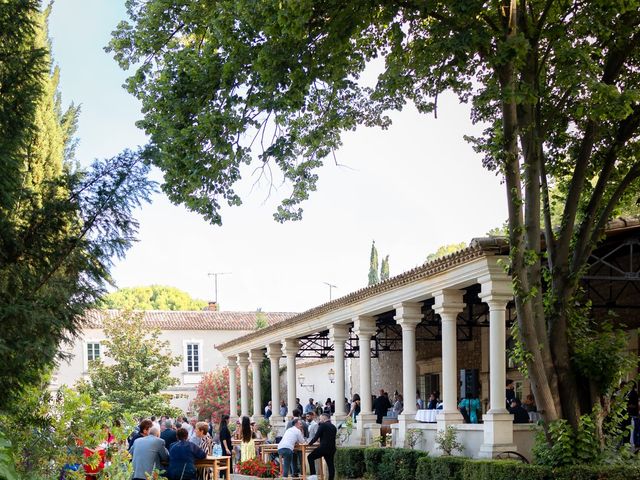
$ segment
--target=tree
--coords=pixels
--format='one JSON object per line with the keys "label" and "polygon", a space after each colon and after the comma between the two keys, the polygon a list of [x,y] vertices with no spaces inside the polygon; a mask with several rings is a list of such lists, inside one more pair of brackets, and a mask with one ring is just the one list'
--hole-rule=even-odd
{"label": "tree", "polygon": [[0,7],[0,89],[0,219],[0,350],[3,360],[0,370],[4,389],[0,401],[0,411],[19,399],[21,391],[39,383],[43,372],[49,368],[59,356],[59,347],[62,342],[70,342],[82,327],[82,313],[104,293],[113,259],[122,256],[133,240],[138,226],[130,213],[153,191],[153,183],[146,179],[148,168],[137,153],[125,152],[112,159],[95,161],[89,169],[78,168],[73,159],[74,133],[78,110],[74,106],[62,112],[60,96],[57,92],[58,71],[52,67],[46,24],[49,9],[41,12],[37,1],[3,2]]}
{"label": "tree", "polygon": [[260,307],[256,310],[256,330],[258,330],[267,327],[268,325],[267,317]]}
{"label": "tree", "polygon": [[137,287],[123,288],[107,295],[102,302],[102,307],[112,309],[137,310],[179,310],[183,311],[190,310],[201,310],[207,306],[207,302],[198,299],[194,299],[186,292],[174,287],[157,285],[152,285],[147,287]]}
{"label": "tree", "polygon": [[460,242],[462,243],[449,244],[441,246],[435,252],[428,255],[425,262],[429,262],[456,252],[469,246],[464,242]]}
{"label": "tree", "polygon": [[[361,124],[388,127],[386,112],[411,102],[423,113],[435,112],[439,95],[448,90],[471,105],[472,120],[487,126],[479,137],[466,137],[484,157],[484,166],[503,175],[509,216],[510,270],[514,284],[517,315],[517,334],[536,401],[547,422],[565,417],[576,432],[581,414],[604,402],[622,372],[616,367],[605,385],[595,381],[581,365],[589,340],[597,336],[599,326],[578,313],[585,302],[578,283],[589,257],[617,206],[631,196],[637,198],[640,167],[638,132],[640,124],[639,82],[640,6],[637,1],[557,2],[538,0],[480,2],[470,0],[379,2],[295,2],[238,0],[165,8],[163,1],[129,1],[130,22],[123,22],[117,29],[109,47],[123,68],[137,68],[126,87],[142,101],[145,118],[139,123],[151,137],[148,151],[153,163],[166,172],[164,189],[171,198],[219,224],[220,199],[234,206],[242,202],[232,187],[239,177],[241,164],[251,162],[251,139],[258,136],[264,143],[256,158],[263,168],[274,162],[292,185],[292,194],[283,200],[275,216],[280,220],[301,218],[300,205],[316,187],[318,166],[340,145],[340,133]],[[383,57],[386,65],[373,88],[357,82],[370,60]],[[552,227],[550,189],[555,185],[559,188],[562,214],[558,230]],[[547,252],[540,251],[542,234]]]}
{"label": "tree", "polygon": [[383,259],[381,263],[380,276],[380,280],[383,281],[388,280],[390,276],[389,267],[389,255],[386,255],[384,259]]}
{"label": "tree", "polygon": [[368,279],[368,285],[370,286],[380,282],[378,271],[379,265],[377,248],[375,246],[375,239],[372,243],[370,255],[370,265]]}
{"label": "tree", "polygon": [[91,395],[94,403],[105,401],[112,405],[113,417],[118,418],[126,412],[137,417],[177,413],[176,409],[170,406],[170,396],[161,392],[178,382],[171,374],[171,367],[180,365],[180,357],[174,357],[168,349],[170,342],[160,340],[161,331],[157,328],[150,329],[143,324],[143,312],[125,312],[114,317],[104,316],[103,321],[105,355],[110,361],[96,360],[89,366],[89,382],[81,387]]}

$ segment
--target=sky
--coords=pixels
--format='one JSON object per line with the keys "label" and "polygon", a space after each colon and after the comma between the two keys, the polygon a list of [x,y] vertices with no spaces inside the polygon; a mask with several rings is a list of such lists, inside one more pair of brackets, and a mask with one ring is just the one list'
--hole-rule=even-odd
{"label": "sky", "polygon": [[[217,298],[221,309],[229,311],[303,311],[329,300],[329,288],[324,282],[335,285],[333,299],[367,286],[371,242],[375,240],[380,258],[389,254],[392,277],[420,264],[441,245],[469,241],[504,223],[507,217],[505,188],[498,176],[482,168],[481,159],[464,140],[462,135],[479,134],[480,128],[471,124],[468,106],[459,104],[454,97],[445,95],[439,100],[438,118],[419,114],[412,107],[392,114],[393,124],[388,130],[361,127],[342,136],[344,145],[336,152],[338,164],[329,158],[319,172],[318,189],[304,205],[303,220],[281,224],[274,221],[272,216],[281,198],[288,194],[287,187],[277,183],[271,193],[267,182],[259,181],[249,168],[237,190],[242,193],[243,206],[222,209],[223,226],[214,226],[182,206],[171,204],[162,192],[153,196],[152,202],[135,212],[140,225],[138,241],[123,260],[117,262],[111,273],[118,288],[156,284],[175,286],[203,300],[215,300],[214,279],[207,274],[219,271]],[[86,165],[95,158],[110,157],[146,142],[145,134],[134,125],[141,117],[139,102],[121,87],[127,76],[103,49],[117,23],[125,18],[124,0],[55,0],[49,24],[54,60],[61,70],[60,89],[64,103],[80,104],[78,161]],[[151,175],[161,183],[163,174],[155,169]]]}

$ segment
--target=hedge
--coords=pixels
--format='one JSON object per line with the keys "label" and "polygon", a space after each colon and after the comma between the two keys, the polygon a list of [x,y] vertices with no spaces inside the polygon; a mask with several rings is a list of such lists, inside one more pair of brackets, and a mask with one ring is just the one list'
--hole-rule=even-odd
{"label": "hedge", "polygon": [[552,470],[548,467],[526,464],[512,460],[474,460],[464,457],[441,456],[437,457],[429,457],[426,452],[418,450],[387,448],[369,448],[350,447],[338,449],[335,462],[338,478],[351,479],[365,477],[372,480],[485,480],[625,480],[640,479],[640,466],[631,465],[609,466],[575,465]]}
{"label": "hedge", "polygon": [[337,450],[334,461],[335,467],[339,478],[346,478],[353,479],[363,477],[365,473],[365,464],[364,449],[357,447],[344,447]]}
{"label": "hedge", "polygon": [[542,466],[525,464],[519,461],[513,460],[469,460],[462,466],[462,480],[546,480],[552,478],[552,473],[550,469]]}
{"label": "hedge", "polygon": [[556,480],[623,480],[640,479],[640,466],[634,465],[611,465],[601,466],[579,465],[575,465],[555,469],[553,479]]}
{"label": "hedge", "polygon": [[416,476],[417,462],[422,458],[427,457],[427,452],[418,450],[394,448],[385,448],[382,457],[382,461],[378,469],[376,480],[385,480],[389,479],[400,480],[414,480]]}
{"label": "hedge", "polygon": [[463,466],[471,460],[464,457],[444,456],[438,457],[423,457],[418,462],[415,476],[416,480],[463,480],[462,473]]}

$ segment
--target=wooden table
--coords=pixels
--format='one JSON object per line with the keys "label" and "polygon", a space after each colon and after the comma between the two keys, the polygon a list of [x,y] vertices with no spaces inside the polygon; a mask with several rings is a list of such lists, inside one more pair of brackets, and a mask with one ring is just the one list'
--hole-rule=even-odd
{"label": "wooden table", "polygon": [[278,454],[278,444],[269,444],[265,443],[259,446],[260,456],[263,462],[268,463],[271,461],[271,454]]}
{"label": "wooden table", "polygon": [[[301,451],[301,467],[302,479],[306,480],[307,476],[307,457],[309,453],[318,448],[319,444],[308,445],[310,444],[297,444],[295,447],[295,451]],[[320,467],[317,471],[318,478],[324,479],[324,472],[322,460],[320,463]]]}
{"label": "wooden table", "polygon": [[200,459],[195,461],[196,468],[213,468],[213,478],[218,480],[220,472],[226,472],[226,480],[230,480],[231,471],[230,456],[208,456],[204,459]]}

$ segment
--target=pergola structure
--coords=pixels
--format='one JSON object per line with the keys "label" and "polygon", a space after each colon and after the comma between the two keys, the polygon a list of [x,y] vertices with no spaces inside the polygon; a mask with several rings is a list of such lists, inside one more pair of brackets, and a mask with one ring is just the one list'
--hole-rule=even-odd
{"label": "pergola structure", "polygon": [[[287,386],[287,404],[295,405],[296,359],[300,357],[334,358],[336,417],[345,417],[344,391],[345,357],[359,357],[361,408],[357,426],[363,436],[366,427],[374,422],[371,393],[371,358],[381,351],[402,350],[402,391],[406,399],[404,411],[399,418],[398,442],[403,442],[408,425],[415,422],[416,366],[416,347],[425,342],[440,341],[442,350],[442,391],[443,409],[438,416],[437,428],[463,423],[457,407],[458,390],[457,343],[471,339],[478,328],[490,328],[490,411],[484,416],[482,454],[490,456],[500,451],[514,448],[511,416],[506,409],[504,389],[506,374],[506,334],[507,318],[511,316],[509,305],[513,298],[511,282],[500,261],[507,253],[504,239],[475,239],[471,246],[452,255],[434,261],[378,284],[353,293],[300,314],[282,323],[253,333],[217,347],[229,360],[230,376],[231,412],[237,404],[234,368],[240,367],[241,415],[250,415],[247,378],[249,365],[253,368],[254,419],[261,417],[259,367],[266,353],[272,365],[271,399],[274,407],[280,403],[278,364],[283,355],[287,360]],[[283,420],[274,414],[272,422],[279,425]],[[367,345],[368,355],[363,355],[363,345]]]}
{"label": "pergola structure", "polygon": [[[283,425],[277,410],[280,400],[279,363],[286,356],[287,405],[294,406],[296,397],[296,358],[332,358],[335,380],[336,417],[345,417],[345,358],[359,358],[359,384],[353,389],[361,394],[361,410],[356,427],[363,442],[366,437],[366,430],[375,428],[372,406],[371,360],[384,352],[402,352],[402,391],[405,401],[394,437],[394,444],[402,447],[407,429],[417,427],[427,430],[432,441],[436,431],[455,424],[467,452],[475,457],[491,457],[502,451],[519,449],[527,454],[532,444],[535,426],[514,424],[505,404],[506,356],[507,328],[515,317],[511,279],[504,269],[503,262],[508,257],[508,245],[504,238],[473,239],[469,248],[428,263],[378,284],[355,292],[297,315],[283,322],[218,346],[218,350],[228,358],[232,415],[237,414],[235,368],[240,367],[241,415],[250,415],[247,380],[249,364],[253,370],[253,418],[261,418],[259,368],[266,354],[271,362],[271,399],[275,410],[271,420],[274,425]],[[592,298],[600,298],[601,302],[593,301],[594,309],[637,309],[640,287],[640,222],[625,220],[610,225],[606,239],[590,259],[591,266],[583,281]],[[488,392],[489,408],[480,425],[464,425],[458,409],[458,348],[488,329]],[[438,412],[436,425],[415,424],[416,353],[437,343],[441,346],[442,410]]]}

